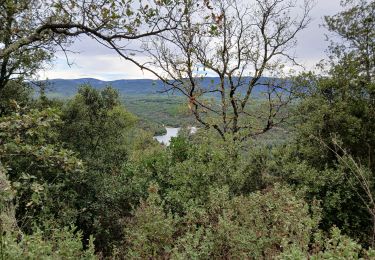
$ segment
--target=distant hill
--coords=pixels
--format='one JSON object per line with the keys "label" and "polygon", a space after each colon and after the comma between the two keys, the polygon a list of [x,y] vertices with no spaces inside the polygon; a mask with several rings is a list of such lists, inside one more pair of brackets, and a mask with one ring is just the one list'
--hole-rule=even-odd
{"label": "distant hill", "polygon": [[48,80],[48,93],[57,94],[61,96],[68,97],[74,95],[77,91],[79,87],[84,84],[90,84],[92,87],[100,89],[107,86],[111,86],[119,90],[120,94],[125,95],[137,95],[157,93],[163,89],[163,85],[161,81],[157,81],[149,79],[122,80],[108,81],[104,81],[92,78],[82,78],[78,79],[54,79]]}
{"label": "distant hill", "polygon": [[[92,87],[100,89],[107,86],[111,86],[119,90],[121,95],[146,95],[157,94],[166,89],[164,85],[160,80],[144,79],[126,79],[110,81],[104,81],[92,78],[81,78],[79,79],[54,79],[48,80],[48,88],[47,93],[51,95],[63,97],[69,97],[74,95],[77,91],[80,85],[85,84],[90,84]],[[206,87],[213,86],[219,83],[219,78],[215,77],[210,78],[208,77],[201,80],[201,85]],[[261,95],[259,94],[267,89],[264,85],[258,85],[254,90],[256,96]],[[265,82],[271,79],[268,78],[261,78],[260,82]],[[249,80],[252,78],[249,77],[245,80]],[[244,92],[245,89],[242,89],[241,92]]]}

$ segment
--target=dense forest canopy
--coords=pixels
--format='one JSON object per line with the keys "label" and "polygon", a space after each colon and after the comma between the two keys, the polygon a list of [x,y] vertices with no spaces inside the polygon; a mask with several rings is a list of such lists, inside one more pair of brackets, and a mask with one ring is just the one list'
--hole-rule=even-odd
{"label": "dense forest canopy", "polygon": [[[375,229],[375,2],[370,0],[342,0],[343,11],[323,19],[331,39],[326,58],[312,71],[288,70],[299,65],[293,54],[297,43],[297,35],[309,25],[313,1],[275,0],[242,1],[238,0],[90,0],[0,0],[0,259],[375,259]],[[164,87],[159,96],[135,98],[130,95],[122,96],[113,86],[97,87],[83,83],[72,97],[60,99],[51,97],[46,91],[47,82],[35,80],[37,73],[50,63],[58,49],[64,51],[68,58],[70,45],[81,35],[91,37],[140,69],[152,73]],[[183,128],[167,147],[153,139],[155,124],[161,114],[143,111],[136,115],[130,112],[136,106],[140,107],[147,98],[154,103],[153,111],[165,105],[177,121],[199,126],[195,134]],[[137,50],[129,48],[137,42]],[[141,61],[145,54],[148,62]]]}

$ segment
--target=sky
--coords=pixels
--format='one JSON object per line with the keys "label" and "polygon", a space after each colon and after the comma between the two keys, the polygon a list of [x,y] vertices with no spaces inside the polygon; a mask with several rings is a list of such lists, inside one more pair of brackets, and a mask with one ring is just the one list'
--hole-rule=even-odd
{"label": "sky", "polygon": [[[68,65],[65,55],[61,52],[57,52],[56,57],[50,66],[40,73],[40,79],[50,79],[61,78],[65,79],[88,78],[96,78],[102,80],[131,79],[136,79],[155,78],[150,73],[142,72],[138,67],[131,63],[120,58],[113,50],[109,50],[92,39],[85,36],[77,39],[70,48],[73,52],[68,54],[69,62],[73,64]],[[327,15],[333,15],[341,10],[340,4],[340,0],[315,0],[315,5],[311,13],[312,21],[307,29],[301,32],[297,38],[298,42],[295,51],[298,62],[304,65],[306,69],[312,69],[316,63],[325,57],[325,51],[328,45],[325,35],[328,32],[321,26],[323,23],[323,17]]]}

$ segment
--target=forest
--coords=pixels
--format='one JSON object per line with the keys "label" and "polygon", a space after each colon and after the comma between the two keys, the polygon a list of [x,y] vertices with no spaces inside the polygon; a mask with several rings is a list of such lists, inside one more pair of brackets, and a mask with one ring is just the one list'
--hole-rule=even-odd
{"label": "forest", "polygon": [[[329,33],[329,45],[324,58],[311,70],[302,69],[294,55],[298,35],[310,25],[314,0],[80,0],[0,0],[0,259],[375,259],[375,0],[341,0],[342,11],[324,18],[323,26]],[[123,96],[115,86],[94,87],[83,83],[74,95],[62,98],[48,94],[46,82],[37,78],[60,50],[68,56],[71,45],[80,36],[90,37],[126,61],[155,76],[163,88],[158,95]],[[197,125],[198,131],[192,135],[184,126],[168,147],[152,138],[160,129],[160,124],[185,125]]]}

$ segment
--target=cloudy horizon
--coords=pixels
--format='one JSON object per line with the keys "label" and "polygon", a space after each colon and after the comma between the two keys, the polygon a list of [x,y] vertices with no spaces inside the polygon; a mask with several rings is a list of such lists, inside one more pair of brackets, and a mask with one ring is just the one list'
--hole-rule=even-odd
{"label": "cloudy horizon", "polygon": [[[86,36],[77,39],[69,49],[73,52],[68,53],[69,65],[64,53],[59,50],[51,66],[40,73],[40,79],[64,79],[93,78],[108,81],[122,79],[154,79],[155,77],[150,73],[141,70],[135,65],[128,61],[126,61],[120,57],[113,51],[103,46],[96,41]],[[340,0],[333,0],[327,1],[321,0],[317,0],[316,4],[311,13],[312,21],[308,27],[297,36],[298,43],[295,52],[298,62],[305,66],[306,69],[312,69],[322,59],[326,57],[325,52],[328,46],[326,39],[327,30],[321,26],[323,23],[323,17],[327,15],[333,15],[341,10],[340,4]]]}

